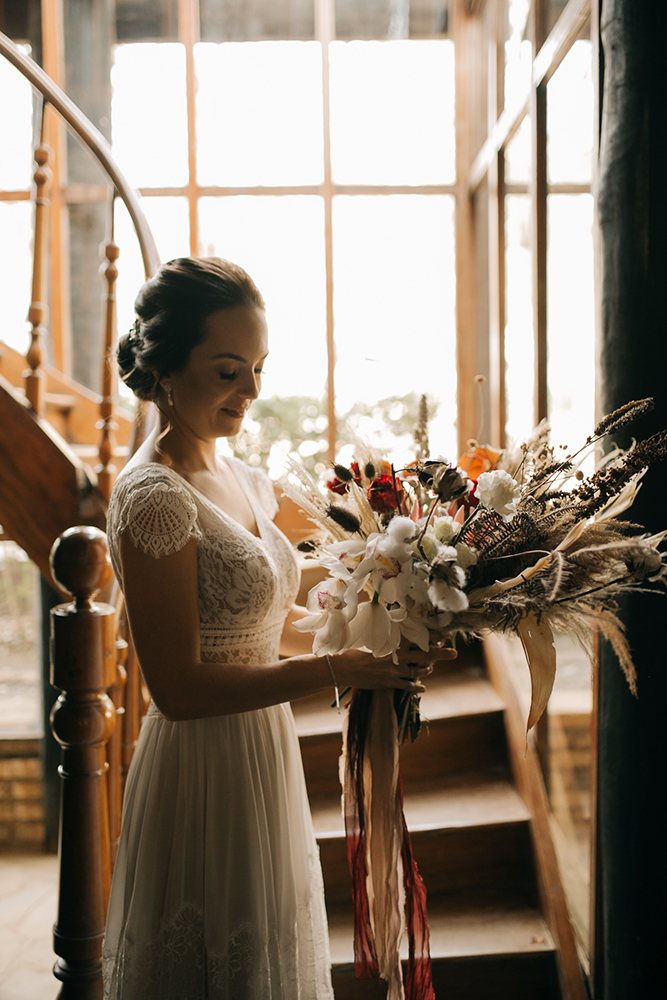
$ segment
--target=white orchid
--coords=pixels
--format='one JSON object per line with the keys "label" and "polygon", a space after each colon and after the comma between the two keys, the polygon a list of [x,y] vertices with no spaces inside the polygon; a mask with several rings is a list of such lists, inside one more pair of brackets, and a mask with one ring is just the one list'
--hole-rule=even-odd
{"label": "white orchid", "polygon": [[413,551],[411,541],[417,529],[415,525],[409,518],[397,517],[391,521],[385,534],[374,533],[367,539],[366,552],[353,575],[362,587],[369,578],[374,589],[388,604],[403,603],[411,583]]}
{"label": "white orchid", "polygon": [[319,560],[329,571],[332,576],[344,578],[356,570],[363,559],[366,551],[366,541],[359,539],[350,539],[329,544],[326,548],[326,554]]}
{"label": "white orchid", "polygon": [[375,601],[369,601],[361,604],[349,625],[348,647],[366,649],[376,657],[380,657],[390,653],[394,654],[401,641],[401,630],[400,623],[406,618],[406,612],[404,608],[389,609],[384,605]]}
{"label": "white orchid", "polygon": [[476,490],[474,494],[483,506],[496,512],[506,521],[510,521],[516,513],[516,504],[521,494],[521,488],[509,473],[503,470],[494,470],[490,472],[482,473],[479,477]]}
{"label": "white orchid", "polygon": [[294,622],[294,628],[301,632],[313,632],[313,651],[318,655],[339,653],[349,645],[348,623],[354,614],[357,602],[357,590],[354,581],[330,578],[314,586],[308,594],[306,608],[312,613]]}

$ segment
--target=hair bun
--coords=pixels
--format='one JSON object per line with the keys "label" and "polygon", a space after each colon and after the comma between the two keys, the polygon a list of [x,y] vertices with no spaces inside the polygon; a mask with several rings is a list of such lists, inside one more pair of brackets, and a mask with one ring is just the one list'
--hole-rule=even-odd
{"label": "hair bun", "polygon": [[120,378],[134,393],[140,399],[146,401],[152,401],[155,397],[156,378],[153,372],[142,367],[141,362],[142,338],[139,319],[137,319],[128,333],[119,338],[117,356]]}

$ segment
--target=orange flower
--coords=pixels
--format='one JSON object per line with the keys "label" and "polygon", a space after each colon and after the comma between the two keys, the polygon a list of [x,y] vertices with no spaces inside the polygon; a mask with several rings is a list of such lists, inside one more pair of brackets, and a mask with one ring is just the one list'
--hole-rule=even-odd
{"label": "orange flower", "polygon": [[502,453],[502,451],[486,446],[480,446],[478,445],[462,455],[458,461],[458,466],[465,471],[469,479],[476,482],[482,473],[492,471],[495,467]]}

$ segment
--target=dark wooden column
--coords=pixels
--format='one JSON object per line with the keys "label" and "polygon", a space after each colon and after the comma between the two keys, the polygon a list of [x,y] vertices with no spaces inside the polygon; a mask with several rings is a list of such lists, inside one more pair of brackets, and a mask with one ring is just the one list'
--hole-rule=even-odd
{"label": "dark wooden column", "polygon": [[[656,411],[631,431],[642,437],[667,426],[667,90],[663,57],[667,28],[667,6],[660,0],[602,0],[600,14],[602,73],[600,168],[597,212],[600,225],[602,405],[607,411],[630,399],[653,395],[657,401]],[[667,995],[667,964],[664,957],[667,898],[666,718],[667,706],[666,597],[639,595],[627,601],[622,611],[638,672],[638,699],[632,697],[610,649],[602,649],[599,682],[599,714],[597,898],[594,1000],[640,1000]],[[654,530],[667,526],[667,469],[663,463],[649,472],[630,516]],[[628,446],[629,436],[618,443]]]}
{"label": "dark wooden column", "polygon": [[56,542],[51,553],[52,573],[59,586],[76,597],[74,603],[58,606],[51,611],[52,684],[62,692],[54,707],[51,720],[53,732],[62,749],[61,776],[60,869],[58,915],[54,930],[54,950],[59,957],[53,973],[62,983],[58,1000],[101,1000],[103,993],[101,956],[111,878],[107,784],[106,744],[114,728],[115,708],[107,694],[116,677],[115,610],[111,605],[94,603],[93,597],[111,581],[112,573],[104,532],[92,527],[69,528]]}

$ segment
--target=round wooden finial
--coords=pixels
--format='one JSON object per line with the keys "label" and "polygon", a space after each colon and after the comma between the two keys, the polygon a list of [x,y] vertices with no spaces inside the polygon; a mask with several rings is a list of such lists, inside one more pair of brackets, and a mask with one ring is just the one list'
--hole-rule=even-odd
{"label": "round wooden finial", "polygon": [[77,607],[88,607],[96,594],[110,583],[113,573],[108,551],[106,536],[100,529],[90,526],[76,526],[68,529],[60,535],[53,545],[50,555],[50,564],[53,577],[61,588],[75,597]]}

